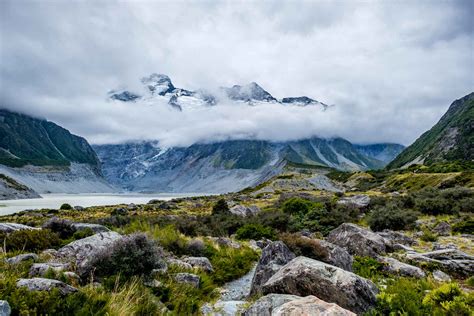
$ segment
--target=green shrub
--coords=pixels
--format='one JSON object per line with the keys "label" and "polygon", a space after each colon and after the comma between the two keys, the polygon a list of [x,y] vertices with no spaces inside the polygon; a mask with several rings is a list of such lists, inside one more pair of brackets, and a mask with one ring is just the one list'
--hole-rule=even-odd
{"label": "green shrub", "polygon": [[295,255],[300,256],[304,256],[325,262],[327,261],[329,255],[326,249],[322,247],[319,241],[317,240],[302,236],[296,233],[282,233],[279,237],[288,247]]}
{"label": "green shrub", "polygon": [[229,207],[227,203],[224,199],[219,199],[214,205],[212,209],[212,214],[215,215],[221,214],[225,214],[229,213]]}
{"label": "green shrub", "polygon": [[433,233],[429,230],[428,229],[424,229],[423,231],[423,235],[419,238],[422,240],[426,242],[434,242],[438,240],[438,235],[434,233]]}
{"label": "green shrub", "polygon": [[72,210],[73,208],[70,204],[66,203],[65,203],[61,205],[60,208],[62,210]]}
{"label": "green shrub", "polygon": [[88,277],[91,272],[98,277],[106,277],[119,274],[125,278],[125,280],[135,275],[148,275],[153,269],[158,268],[163,264],[163,252],[153,240],[148,239],[146,235],[137,233],[123,237],[117,240],[109,247],[99,252],[96,252],[90,259],[82,274],[82,277]]}
{"label": "green shrub", "polygon": [[243,276],[250,271],[255,262],[259,257],[257,253],[248,247],[242,247],[238,249],[230,247],[220,247],[210,259],[211,262],[214,269],[212,276],[213,281],[218,285],[223,285],[223,284],[239,278]]}
{"label": "green shrub", "polygon": [[369,257],[363,257],[355,256],[353,263],[353,272],[358,275],[365,278],[370,279],[374,281],[380,279],[384,275],[383,270],[384,265],[373,258]]}
{"label": "green shrub", "polygon": [[30,251],[37,252],[45,249],[58,247],[61,243],[59,236],[55,233],[47,229],[35,230],[21,230],[15,231],[9,234],[0,233],[0,241],[1,245],[5,245],[7,251]]}
{"label": "green shrub", "polygon": [[381,231],[385,229],[397,230],[401,230],[408,229],[413,227],[417,219],[417,215],[413,211],[405,210],[400,209],[399,207],[392,203],[385,206],[380,206],[375,208],[369,215],[367,221],[371,229],[375,231]]}
{"label": "green shrub", "polygon": [[311,201],[296,197],[294,197],[285,201],[282,205],[282,209],[285,213],[289,214],[306,213],[313,207],[313,203]]}
{"label": "green shrub", "polygon": [[470,217],[466,218],[464,218],[459,222],[455,224],[452,226],[452,230],[454,233],[469,234],[474,234],[474,219]]}
{"label": "green shrub", "polygon": [[474,287],[474,276],[469,277],[466,281],[466,284],[469,286]]}
{"label": "green shrub", "polygon": [[432,315],[429,307],[422,304],[423,299],[427,291],[433,290],[433,285],[427,281],[422,279],[420,280],[407,278],[389,279],[386,288],[377,297],[377,305],[375,311],[371,314],[378,315],[408,315],[412,316]]}
{"label": "green shrub", "polygon": [[428,198],[420,199],[415,202],[415,206],[417,210],[418,210],[422,213],[431,215],[450,214],[454,213],[453,201],[449,201],[441,197],[436,197],[432,198]]}
{"label": "green shrub", "polygon": [[44,223],[42,227],[50,230],[58,234],[58,236],[62,239],[66,239],[70,237],[75,233],[76,229],[72,226],[72,222],[68,220],[62,219],[55,217],[53,217]]}
{"label": "green shrub", "polygon": [[273,229],[272,228],[267,226],[263,226],[259,224],[245,224],[245,225],[239,228],[236,233],[236,238],[240,240],[252,239],[257,240],[264,238],[273,239],[275,238],[275,233]]}
{"label": "green shrub", "polygon": [[471,312],[474,308],[474,297],[472,293],[468,294],[464,294],[456,283],[447,283],[442,285],[438,288],[432,291],[425,296],[422,302],[424,307],[425,306],[439,315],[468,316],[472,315]]}

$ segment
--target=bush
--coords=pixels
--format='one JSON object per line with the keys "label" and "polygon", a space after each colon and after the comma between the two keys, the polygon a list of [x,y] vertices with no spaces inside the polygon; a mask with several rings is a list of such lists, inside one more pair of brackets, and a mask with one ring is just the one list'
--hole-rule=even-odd
{"label": "bush", "polygon": [[296,233],[291,234],[289,233],[284,233],[279,236],[280,238],[296,256],[304,256],[325,262],[326,262],[329,254],[325,248],[321,246],[320,242],[317,240],[302,236]]}
{"label": "bush", "polygon": [[400,230],[409,229],[413,227],[417,219],[417,215],[413,211],[403,210],[394,204],[389,204],[386,206],[381,206],[377,207],[370,213],[367,221],[371,229],[375,231],[381,231],[385,229]]}
{"label": "bush", "polygon": [[224,214],[229,213],[229,208],[227,202],[223,199],[219,199],[213,207],[212,209],[212,213],[213,215]]}
{"label": "bush", "polygon": [[384,275],[383,270],[384,265],[373,258],[369,257],[363,257],[355,256],[353,263],[353,272],[358,275],[365,278],[373,280],[377,280]]}
{"label": "bush", "polygon": [[220,247],[210,259],[212,265],[214,269],[212,276],[213,281],[218,285],[222,285],[233,280],[235,280],[243,276],[250,271],[255,262],[259,257],[257,253],[248,247],[241,247],[239,250],[231,247]]}
{"label": "bush", "polygon": [[474,219],[472,218],[464,218],[459,222],[457,223],[452,226],[452,230],[454,233],[469,234],[474,234]]}
{"label": "bush", "polygon": [[433,198],[428,198],[417,200],[415,204],[416,209],[422,213],[431,215],[450,214],[454,214],[454,208],[452,202],[440,197]]}
{"label": "bush", "polygon": [[437,234],[433,233],[427,229],[424,229],[423,231],[423,235],[419,238],[423,241],[428,242],[434,242],[438,240],[438,238]]}
{"label": "bush", "polygon": [[66,239],[70,237],[75,233],[76,229],[72,226],[72,222],[68,220],[62,219],[55,217],[52,218],[44,223],[42,227],[50,230],[58,234],[61,239]]}
{"label": "bush", "polygon": [[466,284],[469,286],[474,287],[474,276],[469,277],[466,281]]}
{"label": "bush", "polygon": [[159,268],[163,261],[163,253],[161,248],[153,241],[147,238],[145,234],[138,233],[129,235],[117,240],[109,247],[101,251],[94,254],[85,270],[82,276],[85,277],[88,273],[93,272],[95,276],[100,277],[110,276],[119,274],[127,279],[135,275],[148,275],[154,268]]}
{"label": "bush", "polygon": [[1,245],[5,245],[7,251],[30,251],[37,252],[45,249],[58,247],[61,243],[58,235],[50,230],[46,229],[42,229],[40,230],[21,230],[15,231],[9,234],[0,233],[0,239]]}
{"label": "bush", "polygon": [[458,316],[464,315],[468,316],[472,315],[471,312],[474,308],[474,297],[472,293],[468,296],[461,291],[458,284],[454,283],[447,283],[442,285],[438,288],[432,291],[425,296],[422,302],[424,306],[428,307],[430,310],[435,311],[439,314],[448,315],[454,315]]}
{"label": "bush", "polygon": [[73,208],[70,204],[66,203],[65,203],[61,205],[60,208],[62,210],[72,210]]}
{"label": "bush", "polygon": [[266,226],[263,226],[259,224],[245,224],[245,225],[239,228],[236,233],[236,238],[240,240],[251,239],[258,240],[264,238],[273,239],[275,238],[275,234],[274,230],[270,227]]}
{"label": "bush", "polygon": [[294,197],[285,201],[282,205],[282,209],[285,213],[290,214],[307,213],[313,206],[313,202],[301,198],[295,197]]}

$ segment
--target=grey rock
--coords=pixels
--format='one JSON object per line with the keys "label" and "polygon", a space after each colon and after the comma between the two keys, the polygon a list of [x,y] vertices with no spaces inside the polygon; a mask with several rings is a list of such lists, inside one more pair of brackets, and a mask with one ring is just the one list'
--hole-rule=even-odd
{"label": "grey rock", "polygon": [[439,270],[434,270],[432,274],[434,280],[438,282],[449,282],[451,281],[451,277],[447,274]]}
{"label": "grey rock", "polygon": [[349,205],[353,205],[359,208],[364,208],[368,206],[370,202],[370,197],[367,195],[355,195],[351,196],[343,197],[337,201],[338,204]]}
{"label": "grey rock", "polygon": [[192,270],[193,268],[190,264],[182,260],[170,258],[167,260],[168,265],[174,265],[179,267],[180,268],[188,270]]}
{"label": "grey rock", "polygon": [[138,208],[137,205],[133,204],[135,203],[131,203],[127,205],[127,209],[130,210],[136,210]]}
{"label": "grey rock", "polygon": [[31,279],[19,279],[16,284],[18,288],[22,287],[26,287],[30,291],[49,291],[54,288],[58,289],[61,294],[65,295],[79,291],[75,287],[70,286],[63,282],[57,280],[41,278],[33,278]]}
{"label": "grey rock", "polygon": [[378,291],[377,287],[370,281],[355,274],[325,263],[305,257],[297,257],[283,267],[264,284],[262,291],[265,294],[274,293],[289,294],[301,296],[306,295],[314,295],[327,302],[332,302],[355,313],[363,313],[375,305]]}
{"label": "grey rock", "polygon": [[11,308],[8,302],[4,300],[0,300],[0,316],[10,316],[11,314]]}
{"label": "grey rock", "polygon": [[285,294],[268,294],[268,295],[261,297],[251,305],[248,309],[243,312],[243,316],[271,316],[274,310],[280,306],[288,302],[296,300],[302,297],[293,295]]}
{"label": "grey rock", "polygon": [[116,241],[123,237],[115,232],[111,231],[109,232],[99,233],[85,238],[74,241],[59,249],[56,257],[69,262],[74,262],[77,268],[77,273],[82,274],[85,270],[90,260],[94,254],[107,248],[112,245]]}
{"label": "grey rock", "polygon": [[194,268],[197,268],[202,270],[206,272],[213,272],[213,268],[211,263],[208,258],[204,257],[188,257],[183,260],[183,261],[189,264]]}
{"label": "grey rock", "polygon": [[264,284],[283,266],[295,258],[295,256],[282,241],[277,241],[271,243],[263,249],[261,256],[257,265],[255,274],[253,278],[252,283],[250,294],[252,296],[260,293]]}
{"label": "grey rock", "polygon": [[123,216],[124,216],[128,214],[128,210],[124,208],[120,207],[121,208],[115,208],[111,213],[111,215],[118,216],[116,215]]}
{"label": "grey rock", "polygon": [[322,249],[326,250],[327,256],[322,260],[326,263],[330,264],[348,271],[352,272],[353,257],[350,253],[343,248],[324,240],[317,240]]}
{"label": "grey rock", "polygon": [[311,295],[306,297],[291,301],[284,304],[279,307],[274,311],[273,315],[277,316],[296,315],[307,315],[330,316],[356,316],[356,314],[350,311],[343,308],[336,304],[326,302],[316,297]]}
{"label": "grey rock", "polygon": [[417,244],[416,240],[402,233],[390,230],[385,230],[381,232],[378,232],[379,235],[388,240],[392,243],[395,244],[399,244],[407,246],[412,246]]}
{"label": "grey rock", "polygon": [[72,225],[76,230],[77,231],[85,230],[86,229],[90,229],[95,233],[109,232],[111,230],[106,227],[102,225],[98,224],[84,223],[72,223]]}
{"label": "grey rock", "polygon": [[5,260],[8,264],[12,264],[13,265],[18,264],[24,261],[31,260],[38,260],[38,255],[37,255],[33,253],[29,253],[25,254],[22,254],[9,258]]}
{"label": "grey rock", "polygon": [[451,225],[450,225],[446,222],[441,222],[435,226],[432,230],[435,233],[441,236],[449,236],[451,233]]}
{"label": "grey rock", "polygon": [[47,272],[51,270],[52,271],[56,273],[58,273],[66,271],[71,268],[70,264],[66,263],[48,262],[46,263],[36,263],[32,265],[29,271],[29,275],[30,277],[37,276],[45,276]]}
{"label": "grey rock", "polygon": [[392,245],[392,250],[394,251],[398,251],[400,250],[408,252],[414,252],[415,250],[411,247],[401,244],[400,244],[397,243]]}
{"label": "grey rock", "polygon": [[30,230],[39,229],[25,225],[16,223],[0,223],[0,232],[6,233],[10,233],[14,231],[23,230]]}
{"label": "grey rock", "polygon": [[384,270],[390,273],[395,275],[407,277],[422,278],[426,277],[426,276],[422,269],[399,261],[393,258],[387,257],[378,257],[377,259],[379,262],[384,264]]}
{"label": "grey rock", "polygon": [[221,291],[221,296],[219,300],[222,301],[243,300],[249,295],[254,275],[255,275],[256,265],[249,272],[242,277],[227,283],[223,287]]}
{"label": "grey rock", "polygon": [[474,274],[474,257],[467,254],[461,251],[454,249],[445,249],[423,253],[416,253],[410,252],[405,255],[408,260],[417,263],[428,263],[437,265],[439,269],[452,274],[462,277],[468,277]]}
{"label": "grey rock", "polygon": [[332,243],[344,248],[352,255],[362,256],[377,257],[378,255],[386,253],[389,249],[390,242],[385,239],[381,236],[369,230],[354,224],[344,223],[332,231],[331,231],[326,240]]}
{"label": "grey rock", "polygon": [[178,273],[176,274],[175,274],[174,278],[177,282],[182,283],[190,284],[192,286],[196,288],[198,288],[200,283],[200,278],[198,275],[187,273]]}
{"label": "grey rock", "polygon": [[229,212],[235,215],[241,216],[244,217],[251,216],[255,215],[261,211],[258,207],[253,205],[251,206],[236,205],[229,209]]}
{"label": "grey rock", "polygon": [[452,249],[456,250],[458,249],[456,245],[452,243],[449,243],[445,245],[441,244],[437,242],[436,241],[433,245],[432,251],[443,250],[448,249]]}
{"label": "grey rock", "polygon": [[73,206],[74,210],[79,211],[83,211],[85,208],[81,206],[74,206],[74,208]]}
{"label": "grey rock", "polygon": [[256,245],[261,249],[263,249],[268,246],[268,245],[272,243],[272,241],[268,239],[264,238],[263,239],[256,241]]}
{"label": "grey rock", "polygon": [[211,240],[220,246],[231,247],[231,248],[240,249],[241,247],[241,245],[237,242],[229,238],[225,237],[207,237]]}

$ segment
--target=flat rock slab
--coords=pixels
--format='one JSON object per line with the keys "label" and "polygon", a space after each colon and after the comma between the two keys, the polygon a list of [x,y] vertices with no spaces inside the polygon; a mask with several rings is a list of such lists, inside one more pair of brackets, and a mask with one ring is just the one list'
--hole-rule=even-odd
{"label": "flat rock slab", "polygon": [[38,260],[38,255],[37,255],[33,253],[29,253],[25,254],[21,254],[4,260],[9,264],[14,265],[29,260]]}
{"label": "flat rock slab", "polygon": [[52,271],[56,273],[58,273],[69,270],[67,269],[70,269],[70,264],[66,263],[65,263],[46,262],[48,263],[36,263],[32,265],[29,271],[29,276],[33,277],[34,276],[44,276],[46,275],[48,271]]}
{"label": "flat rock slab", "polygon": [[399,261],[393,258],[387,257],[380,257],[376,259],[380,262],[384,264],[384,270],[392,274],[408,277],[422,278],[427,277],[423,270],[417,267]]}
{"label": "flat rock slab", "polygon": [[0,232],[9,233],[20,230],[34,230],[39,228],[37,228],[21,224],[13,223],[0,223]]}
{"label": "flat rock slab", "polygon": [[339,306],[339,305],[332,303],[328,303],[314,296],[309,296],[297,299],[286,303],[277,308],[271,315],[277,316],[298,315],[307,315],[330,316],[356,316],[356,314]]}
{"label": "flat rock slab", "polygon": [[371,281],[337,267],[315,260],[302,256],[294,259],[284,266],[264,284],[262,290],[264,294],[276,293],[289,294],[300,296],[313,295],[327,302],[335,303],[344,308],[356,313],[363,313],[375,305],[378,291],[377,287]]}
{"label": "flat rock slab", "polygon": [[79,291],[75,287],[70,286],[63,282],[57,280],[41,278],[33,278],[31,279],[19,279],[16,284],[18,288],[22,287],[26,287],[30,291],[50,291],[55,288],[59,290],[62,295],[65,295]]}

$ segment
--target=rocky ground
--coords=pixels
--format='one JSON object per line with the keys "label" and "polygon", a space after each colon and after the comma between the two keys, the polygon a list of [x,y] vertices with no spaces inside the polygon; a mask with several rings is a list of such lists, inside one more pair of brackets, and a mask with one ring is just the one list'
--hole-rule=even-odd
{"label": "rocky ground", "polygon": [[[219,196],[176,199],[170,202],[152,201],[145,205],[127,205],[30,211],[0,218],[0,233],[4,246],[0,268],[0,312],[6,315],[40,311],[47,313],[56,312],[123,315],[137,314],[272,315],[388,315],[392,313],[464,315],[471,315],[473,306],[474,247],[471,222],[473,218],[468,206],[473,193],[468,189],[459,188],[437,191],[437,197],[431,197],[432,192],[385,192],[381,190],[353,191],[341,181],[333,180],[324,175],[317,176],[291,172],[251,190]],[[407,210],[418,215],[399,227],[404,218],[390,217]],[[440,214],[427,214],[428,205],[436,202],[447,211]],[[350,183],[362,177],[351,177]]]}

